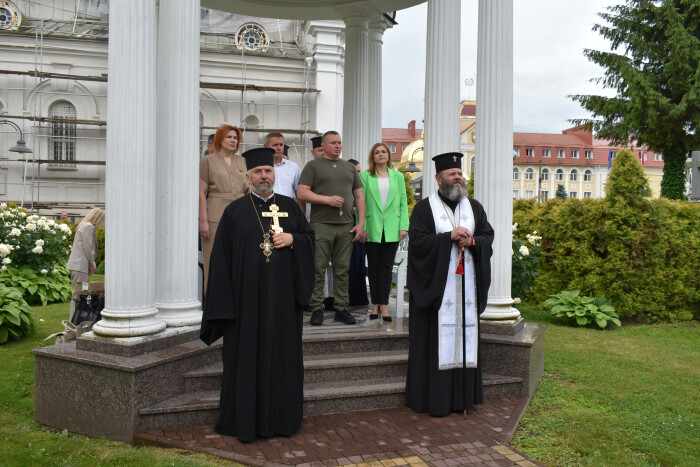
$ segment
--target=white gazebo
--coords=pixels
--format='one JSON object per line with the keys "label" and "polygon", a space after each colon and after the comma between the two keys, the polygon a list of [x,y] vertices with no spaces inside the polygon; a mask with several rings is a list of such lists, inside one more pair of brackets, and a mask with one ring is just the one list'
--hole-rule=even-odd
{"label": "white gazebo", "polygon": [[[199,60],[199,0],[160,0],[158,9],[155,0],[110,1],[109,59],[106,204],[109,210],[106,244],[106,304],[101,321],[94,326],[95,337],[132,338],[138,336],[164,336],[198,326],[201,316],[197,282],[197,228]],[[495,232],[492,285],[484,318],[510,324],[520,317],[510,296],[512,199],[511,194],[512,152],[513,0],[479,0],[477,90],[479,128],[476,151],[479,156],[476,196],[484,205]],[[364,154],[373,142],[381,140],[381,71],[382,35],[389,24],[383,14],[417,5],[426,0],[202,0],[201,6],[253,16],[314,20],[344,20],[345,28],[344,87],[342,97],[318,95],[317,122],[331,121],[342,129],[345,154]],[[427,157],[444,152],[459,151],[459,74],[460,0],[428,0],[425,96],[425,153]],[[434,167],[428,160],[424,166],[423,194],[435,191]],[[322,49],[314,57],[317,67],[323,67]]]}

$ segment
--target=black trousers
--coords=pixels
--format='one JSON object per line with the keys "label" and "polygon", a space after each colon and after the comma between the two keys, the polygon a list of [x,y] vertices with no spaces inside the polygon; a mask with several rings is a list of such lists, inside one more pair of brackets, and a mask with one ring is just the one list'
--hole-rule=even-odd
{"label": "black trousers", "polygon": [[382,233],[382,238],[380,243],[374,242],[366,242],[365,246],[367,254],[368,266],[368,275],[372,305],[388,305],[389,297],[391,289],[392,270],[395,256],[399,242],[386,242]]}

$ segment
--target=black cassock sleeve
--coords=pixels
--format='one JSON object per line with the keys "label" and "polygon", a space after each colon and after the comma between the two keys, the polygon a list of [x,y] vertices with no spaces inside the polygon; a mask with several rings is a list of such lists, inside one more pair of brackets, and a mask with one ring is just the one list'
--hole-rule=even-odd
{"label": "black cassock sleeve", "polygon": [[[451,249],[452,245],[450,232],[437,234],[429,200],[426,198],[417,204],[413,211],[409,228],[409,242],[407,276],[407,285],[418,308],[437,310],[440,306],[446,283]],[[479,315],[483,312],[486,305],[491,278],[491,269],[490,262],[494,232],[488,221],[482,205],[474,199],[469,199],[475,217],[474,246],[470,248],[475,261]]]}
{"label": "black cassock sleeve", "polygon": [[441,302],[447,277],[450,253],[452,244],[450,232],[436,234],[435,225],[428,197],[418,203],[413,210],[409,226],[409,241],[407,275],[407,285],[414,301],[419,308],[426,309],[438,309]]}
{"label": "black cassock sleeve", "polygon": [[226,208],[219,222],[210,258],[210,266],[206,294],[200,331],[200,339],[209,346],[223,335],[223,329],[227,321],[236,319],[236,312],[234,306],[232,280],[232,245],[233,241],[230,210]]}
{"label": "black cassock sleeve", "polygon": [[295,309],[298,311],[306,308],[308,304],[313,288],[314,283],[315,245],[315,235],[304,214],[295,202],[289,209],[295,214],[298,231],[292,233],[293,238],[294,276]]}

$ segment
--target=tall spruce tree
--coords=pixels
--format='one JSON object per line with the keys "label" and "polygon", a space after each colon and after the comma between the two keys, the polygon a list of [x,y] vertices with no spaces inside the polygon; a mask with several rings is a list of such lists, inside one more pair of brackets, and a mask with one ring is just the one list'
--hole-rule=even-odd
{"label": "tall spruce tree", "polygon": [[593,118],[571,120],[576,125],[584,124],[600,136],[620,145],[628,145],[630,141],[646,144],[652,151],[664,153],[664,171],[661,186],[661,196],[674,199],[684,198],[684,165],[688,152],[700,148],[700,0],[626,0],[624,4],[608,7],[608,13],[598,13],[608,24],[597,24],[592,28],[611,42],[612,53],[587,49],[583,53],[590,60],[606,69],[604,76],[591,80],[615,91],[617,96],[577,95],[569,96],[593,114]]}
{"label": "tall spruce tree", "polygon": [[557,189],[555,193],[555,198],[560,199],[566,199],[567,197],[566,189],[565,189],[564,185],[560,184],[558,184]]}

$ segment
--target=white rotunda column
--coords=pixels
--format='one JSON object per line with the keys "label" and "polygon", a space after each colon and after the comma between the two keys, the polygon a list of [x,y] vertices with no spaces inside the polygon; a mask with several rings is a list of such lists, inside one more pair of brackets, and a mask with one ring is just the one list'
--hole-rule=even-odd
{"label": "white rotunda column", "polygon": [[460,152],[460,106],[459,86],[460,80],[460,0],[429,0],[427,22],[427,50],[426,54],[424,156],[422,190],[421,194],[424,199],[437,190],[434,166],[432,156],[447,152]]}
{"label": "white rotunda column", "polygon": [[367,160],[371,145],[382,141],[382,57],[383,35],[388,25],[382,16],[371,18],[369,25],[369,46],[368,51],[369,55],[368,102],[368,139],[370,147],[358,158],[364,171],[369,168]]}
{"label": "white rotunda column", "polygon": [[202,310],[198,295],[198,265],[197,248],[198,216],[199,108],[200,51],[199,46],[199,0],[160,0],[158,17],[157,96],[156,154],[157,158],[156,289],[155,304],[159,311],[158,316],[171,327],[194,325],[201,323]]}
{"label": "white rotunda column", "polygon": [[486,310],[481,316],[482,320],[504,324],[514,323],[520,316],[519,311],[512,306],[511,289],[512,265],[511,261],[512,213],[513,129],[513,0],[480,0],[478,18],[477,95],[477,127],[476,153],[479,159],[476,169],[475,186],[475,196],[484,206],[489,220],[495,231],[492,261],[492,278]]}
{"label": "white rotunda column", "polygon": [[371,146],[369,139],[368,107],[369,97],[368,85],[369,59],[368,48],[369,22],[366,10],[360,9],[347,11],[344,20],[346,27],[344,79],[343,118],[343,128],[342,135],[343,148],[342,153],[345,160],[352,158],[360,161],[363,169],[367,168],[366,156]]}
{"label": "white rotunda column", "polygon": [[108,88],[107,169],[105,190],[106,210],[106,301],[101,320],[94,325],[93,330],[97,335],[127,337],[155,334],[165,329],[166,323],[155,316],[158,311],[154,304],[155,288],[156,226],[156,142],[155,138],[156,94],[156,17],[155,0],[123,0],[110,3],[110,38],[108,48]]}

